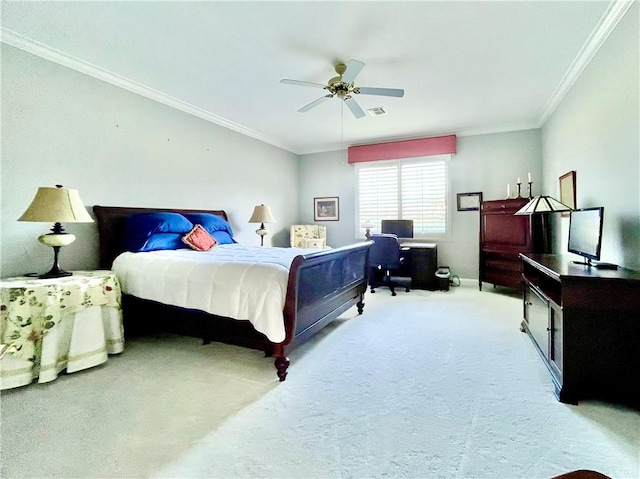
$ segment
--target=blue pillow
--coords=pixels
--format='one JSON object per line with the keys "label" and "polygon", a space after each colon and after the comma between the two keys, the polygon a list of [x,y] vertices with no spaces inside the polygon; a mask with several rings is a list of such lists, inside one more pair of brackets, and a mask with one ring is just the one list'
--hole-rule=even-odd
{"label": "blue pillow", "polygon": [[209,213],[189,213],[184,215],[186,219],[187,219],[194,224],[199,224],[207,230],[211,234],[218,231],[223,231],[228,233],[233,238],[233,233],[229,223],[219,216]]}
{"label": "blue pillow", "polygon": [[183,249],[190,248],[182,241],[183,233],[155,233],[145,237],[130,237],[125,240],[125,248],[127,251],[140,252],[162,250],[168,250]]}
{"label": "blue pillow", "polygon": [[237,243],[232,236],[232,235],[225,231],[215,231],[211,233],[211,236],[216,240],[218,244],[232,244]]}
{"label": "blue pillow", "polygon": [[158,212],[154,213],[143,213],[130,215],[126,219],[126,237],[146,238],[150,235],[156,233],[179,233],[186,234],[195,226],[186,218],[180,214],[171,212]]}

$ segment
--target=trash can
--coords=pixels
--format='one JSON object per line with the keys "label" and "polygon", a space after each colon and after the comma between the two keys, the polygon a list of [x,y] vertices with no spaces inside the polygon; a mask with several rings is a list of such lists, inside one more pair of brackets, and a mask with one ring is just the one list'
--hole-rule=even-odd
{"label": "trash can", "polygon": [[450,272],[450,268],[447,266],[439,266],[435,274],[437,280],[438,286],[439,291],[449,291],[450,277],[451,273]]}

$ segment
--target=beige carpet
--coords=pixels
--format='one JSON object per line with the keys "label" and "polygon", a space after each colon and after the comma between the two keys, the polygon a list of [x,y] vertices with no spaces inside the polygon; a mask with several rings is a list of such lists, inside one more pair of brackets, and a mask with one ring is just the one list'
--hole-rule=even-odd
{"label": "beige carpet", "polygon": [[445,292],[412,291],[392,297],[383,289],[367,296],[364,316],[350,311],[311,342],[293,352],[288,381],[278,384],[271,360],[254,351],[217,344],[202,347],[196,339],[169,336],[127,342],[124,355],[112,357],[104,366],[66,376],[46,385],[37,384],[2,393],[2,477],[281,477],[544,478],[578,468],[595,469],[617,479],[640,477],[640,412],[590,401],[572,407],[556,402],[548,374],[527,336],[519,332],[521,301],[517,297],[465,286]]}

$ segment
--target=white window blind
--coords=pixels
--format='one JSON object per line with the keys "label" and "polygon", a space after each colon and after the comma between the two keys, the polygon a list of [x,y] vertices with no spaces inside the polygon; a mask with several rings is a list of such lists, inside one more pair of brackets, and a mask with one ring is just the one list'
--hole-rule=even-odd
{"label": "white window blind", "polygon": [[380,232],[381,219],[409,219],[414,221],[414,238],[444,238],[448,233],[448,161],[451,155],[439,155],[429,157],[400,160],[380,161],[356,164],[357,197],[356,202],[356,217],[357,237],[362,235],[361,224],[372,224],[371,233]]}

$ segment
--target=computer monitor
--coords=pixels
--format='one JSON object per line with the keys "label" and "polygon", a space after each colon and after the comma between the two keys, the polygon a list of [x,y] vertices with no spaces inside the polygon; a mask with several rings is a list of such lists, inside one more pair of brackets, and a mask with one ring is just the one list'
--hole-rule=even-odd
{"label": "computer monitor", "polygon": [[413,227],[413,220],[381,220],[381,233],[386,234],[394,234],[398,236],[398,238],[414,238]]}
{"label": "computer monitor", "polygon": [[604,207],[593,207],[573,210],[570,214],[570,220],[568,240],[568,251],[586,258],[585,262],[578,263],[589,265],[594,260],[599,261],[600,257],[602,239]]}

